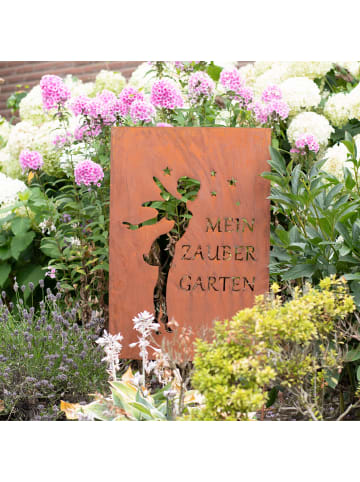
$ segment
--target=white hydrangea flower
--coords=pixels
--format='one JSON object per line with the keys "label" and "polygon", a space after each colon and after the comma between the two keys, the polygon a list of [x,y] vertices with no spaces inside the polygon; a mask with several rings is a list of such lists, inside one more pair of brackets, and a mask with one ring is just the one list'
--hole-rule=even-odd
{"label": "white hydrangea flower", "polygon": [[279,84],[283,95],[283,100],[290,106],[290,115],[294,115],[304,109],[310,109],[318,106],[321,100],[320,90],[314,81],[306,77],[292,77]]}
{"label": "white hydrangea flower", "polygon": [[20,120],[30,122],[34,125],[38,126],[52,119],[52,114],[48,111],[43,110],[43,104],[40,85],[35,85],[21,101],[19,107]]}
{"label": "white hydrangea flower", "polygon": [[266,72],[268,70],[272,68],[274,64],[278,63],[279,62],[269,61],[256,61],[255,63],[254,61],[253,67],[255,76],[259,76]]}
{"label": "white hydrangea flower", "polygon": [[294,117],[287,130],[288,139],[291,144],[294,144],[299,137],[304,134],[311,134],[314,136],[321,147],[326,147],[330,138],[331,134],[334,130],[327,119],[322,115],[312,112],[302,112]]}
{"label": "white hydrangea flower", "polygon": [[349,117],[350,119],[354,118],[359,120],[360,118],[360,84],[358,84],[348,95],[347,93],[349,104]]}
{"label": "white hydrangea flower", "polygon": [[86,83],[70,74],[68,74],[64,79],[64,81],[65,85],[69,88],[71,93],[71,97],[76,97],[80,95],[86,95],[86,96],[90,95],[93,90],[94,90],[94,82],[86,82]]}
{"label": "white hydrangea flower", "polygon": [[[12,128],[12,126],[5,118],[0,115],[0,136],[5,143],[7,142]],[[0,147],[1,145],[1,139],[0,141]]]}
{"label": "white hydrangea flower", "polygon": [[6,148],[0,149],[0,171],[2,171],[5,164],[9,162],[10,156],[10,154],[7,148],[8,147],[4,147]]}
{"label": "white hydrangea flower", "polygon": [[238,69],[241,77],[245,82],[247,86],[252,87],[254,84],[256,80],[256,75],[255,68],[254,64],[249,63],[243,66]]}
{"label": "white hydrangea flower", "polygon": [[27,186],[23,182],[18,179],[14,179],[7,176],[3,173],[0,173],[0,209],[15,203],[18,199],[18,193],[26,190]]}
{"label": "white hydrangea flower", "polygon": [[352,75],[356,77],[359,76],[360,72],[360,62],[356,61],[339,61],[335,63],[345,69],[349,71]]}
{"label": "white hydrangea flower", "polygon": [[[344,176],[343,171],[345,165],[352,173],[354,166],[351,161],[347,161],[348,153],[346,146],[342,143],[337,143],[337,144],[327,149],[323,157],[326,161],[321,169],[335,176],[340,180],[343,180]],[[358,134],[354,139],[357,149],[358,154],[357,158],[359,161],[360,153],[360,134]]]}
{"label": "white hydrangea flower", "polygon": [[33,144],[36,137],[38,133],[38,128],[32,123],[28,121],[21,121],[13,127],[10,133],[8,140],[7,146],[6,146],[11,158],[18,158],[22,149],[26,148],[30,148]]}
{"label": "white hydrangea flower", "polygon": [[147,63],[149,62],[144,62],[137,67],[132,74],[128,82],[129,85],[140,90],[145,93],[151,93],[151,88],[156,78],[155,72],[149,72],[152,67]]}
{"label": "white hydrangea flower", "polygon": [[328,98],[324,108],[324,114],[331,122],[334,126],[340,127],[347,123],[350,118],[350,99],[348,94],[342,92],[340,93],[334,94]]}
{"label": "white hydrangea flower", "polygon": [[105,89],[113,92],[118,95],[122,90],[125,87],[126,81],[125,77],[119,72],[112,71],[108,70],[101,70],[96,77],[93,92],[95,94],[102,92]]}
{"label": "white hydrangea flower", "polygon": [[307,77],[310,79],[320,78],[324,76],[333,66],[333,62],[325,61],[294,61],[290,62],[282,62],[287,65],[287,71],[289,76],[302,77]]}
{"label": "white hydrangea flower", "polygon": [[306,62],[266,62],[262,63],[256,62],[254,66],[255,72],[262,72],[257,78],[254,85],[255,94],[259,97],[266,87],[271,84],[279,85],[287,79],[293,77],[305,77],[312,79],[323,77],[332,67],[333,63],[331,62],[308,61]]}
{"label": "white hydrangea flower", "polygon": [[284,63],[278,62],[273,64],[271,68],[267,70],[256,79],[253,87],[254,89],[254,93],[256,97],[260,97],[263,91],[270,85],[279,85],[285,80],[289,77],[287,67]]}
{"label": "white hydrangea flower", "polygon": [[15,177],[21,176],[21,170],[19,162],[19,156],[22,150],[26,148],[32,150],[36,150],[43,156],[44,164],[42,169],[49,174],[56,173],[59,169],[59,153],[56,148],[54,142],[55,138],[65,132],[59,120],[51,120],[37,126],[28,121],[21,121],[12,128],[6,148],[6,152],[9,154],[8,165],[4,165],[4,171],[9,175],[15,175]]}
{"label": "white hydrangea flower", "polygon": [[6,147],[0,150],[0,170],[8,176],[12,178],[21,178],[22,176],[22,172],[18,159],[13,159],[11,156],[9,151],[7,147]]}
{"label": "white hydrangea flower", "polygon": [[324,158],[327,159],[321,169],[335,176],[342,181],[343,177],[343,167],[346,163],[347,159],[347,150],[343,143],[339,143],[327,149],[324,155]]}

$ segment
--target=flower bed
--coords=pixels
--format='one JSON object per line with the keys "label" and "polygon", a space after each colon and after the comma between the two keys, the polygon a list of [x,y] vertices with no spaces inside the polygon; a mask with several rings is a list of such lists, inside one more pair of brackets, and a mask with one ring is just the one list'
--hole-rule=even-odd
{"label": "flower bed", "polygon": [[[175,127],[179,126],[272,127],[271,172],[263,174],[272,182],[272,245],[270,269],[272,280],[277,282],[283,300],[290,299],[296,286],[303,287],[308,280],[316,289],[324,278],[342,277],[348,281],[348,289],[358,309],[360,305],[360,276],[358,269],[360,250],[359,232],[360,185],[358,152],[360,133],[360,62],[256,62],[237,69],[235,63],[221,67],[212,61],[150,62],[140,65],[127,83],[120,73],[101,71],[93,83],[84,83],[70,76],[64,79],[48,74],[18,102],[20,121],[15,125],[0,119],[0,284],[5,294],[2,316],[11,317],[26,328],[26,318],[13,291],[14,285],[24,286],[24,302],[40,302],[44,296],[41,286],[53,290],[57,283],[62,295],[61,308],[65,312],[76,304],[72,324],[82,330],[96,317],[108,319],[108,255],[110,156],[110,131],[112,126]],[[158,358],[153,366],[147,361],[146,343],[151,343],[151,332],[143,334],[142,372],[126,371],[122,364],[111,368],[112,396],[123,401],[112,412],[112,418],[149,419],[149,413],[156,413],[158,418],[190,416],[190,412],[210,396],[206,391],[186,394],[191,384],[190,365],[174,354],[174,347],[157,347]],[[295,400],[294,404],[304,417],[328,417],[329,411],[321,408],[319,398],[324,396],[339,414],[350,413],[357,405],[358,362],[360,358],[357,313],[349,310],[343,335],[345,349],[336,351],[339,371],[335,373],[318,357],[309,378],[324,385],[308,405]],[[299,384],[285,387],[272,377],[257,382],[256,390],[263,392],[261,403],[269,403],[276,382],[276,394],[287,389],[290,395],[299,394]],[[4,401],[7,414],[22,413],[13,390],[9,391],[4,381],[0,398]],[[36,404],[54,406],[53,400],[39,401],[50,394],[42,391],[42,396],[32,394],[32,416],[50,416],[47,410],[36,408]],[[94,417],[94,407],[100,413],[111,401],[105,397],[89,411],[66,407],[68,413]],[[260,407],[247,399],[246,409],[231,411],[231,418],[243,419]],[[5,359],[11,379],[37,378],[25,373],[14,375],[12,365]],[[74,391],[67,401],[83,398],[83,391]],[[20,342],[32,345],[34,339],[24,334]],[[179,330],[178,342],[183,343],[187,335]],[[120,336],[115,340],[106,339],[115,348]],[[195,384],[202,390],[199,378],[195,375]],[[250,353],[240,363],[249,363]],[[119,369],[125,379],[117,380]],[[295,354],[298,341],[292,339]]]}

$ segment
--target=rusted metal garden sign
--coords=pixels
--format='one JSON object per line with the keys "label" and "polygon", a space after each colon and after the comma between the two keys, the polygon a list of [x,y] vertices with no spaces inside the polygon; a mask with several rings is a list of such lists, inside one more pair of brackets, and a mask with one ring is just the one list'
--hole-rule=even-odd
{"label": "rusted metal garden sign", "polygon": [[271,137],[271,129],[225,128],[180,128],[120,127],[112,129],[110,232],[110,332],[124,335],[122,357],[138,359],[138,351],[127,346],[138,339],[131,319],[140,312],[146,310],[154,314],[161,327],[155,337],[160,345],[163,336],[170,339],[173,335],[167,323],[174,318],[181,327],[192,328],[193,339],[204,334],[212,326],[215,319],[224,319],[232,316],[239,310],[252,305],[255,296],[268,290],[269,238],[270,223],[269,183],[259,175],[268,169],[269,148]]}

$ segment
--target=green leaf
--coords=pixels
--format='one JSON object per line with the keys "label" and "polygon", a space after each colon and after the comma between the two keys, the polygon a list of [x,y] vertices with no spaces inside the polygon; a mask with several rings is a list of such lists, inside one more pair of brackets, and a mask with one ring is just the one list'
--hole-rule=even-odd
{"label": "green leaf", "polygon": [[135,402],[129,402],[129,405],[134,408],[138,410],[140,413],[142,418],[149,421],[154,419],[149,409],[148,409],[143,405],[141,403]]}
{"label": "green leaf", "polygon": [[280,186],[284,184],[284,179],[283,177],[279,175],[274,173],[265,172],[261,174],[261,178],[262,177],[265,179],[269,180],[276,185],[280,185]]}
{"label": "green leaf", "polygon": [[216,65],[211,62],[211,63],[207,68],[207,72],[210,77],[216,82],[219,80],[222,69],[223,71],[222,67]]}
{"label": "green leaf", "polygon": [[276,149],[280,148],[279,147],[279,140],[275,137],[273,137],[271,143],[272,147]]}
{"label": "green leaf", "polygon": [[284,160],[279,151],[271,146],[270,145],[271,161],[269,161],[270,164],[273,168],[276,171],[280,174],[286,174],[286,165]]}
{"label": "green leaf", "polygon": [[36,234],[32,231],[15,236],[12,240],[11,243],[11,248],[12,256],[17,260],[22,252],[30,245],[33,240]]}
{"label": "green leaf", "polygon": [[343,188],[343,185],[340,183],[332,188],[328,193],[326,196],[325,203],[325,207],[326,209],[330,205],[337,194],[340,193]]}
{"label": "green leaf", "polygon": [[357,380],[360,381],[360,365],[359,365],[356,372]]}
{"label": "green leaf", "polygon": [[349,233],[347,228],[346,227],[343,223],[339,221],[339,222],[336,223],[335,227],[336,229],[339,233],[343,237],[345,242],[350,246],[352,246],[352,240]]}
{"label": "green leaf", "polygon": [[120,381],[114,381],[110,383],[112,387],[122,395],[124,395],[129,398],[135,399],[136,394],[136,390],[134,387],[124,383]]}
{"label": "green leaf", "polygon": [[4,260],[3,261],[8,259],[11,258],[12,255],[11,250],[9,246],[2,246],[4,247],[0,247],[0,260]]}
{"label": "green leaf", "polygon": [[340,377],[340,373],[338,371],[334,370],[326,370],[325,373],[325,379],[329,386],[333,389],[335,389],[338,383]]}
{"label": "green leaf", "polygon": [[61,254],[62,255],[56,242],[54,239],[44,238],[43,238],[41,242],[41,244],[40,248],[43,253],[51,258],[55,259],[57,258],[61,258]]}
{"label": "green leaf", "polygon": [[352,176],[352,174],[350,170],[346,167],[344,167],[344,175],[345,185],[348,190],[352,190],[356,183]]}
{"label": "green leaf", "polygon": [[31,292],[27,284],[31,282],[36,286],[38,284],[39,280],[44,278],[44,274],[45,272],[43,268],[39,265],[29,265],[19,271],[17,275],[17,281],[20,286],[25,284],[26,288],[24,293],[24,297],[27,298]]}
{"label": "green leaf", "polygon": [[348,281],[350,281],[355,280],[360,281],[360,273],[346,273],[348,274],[344,274],[344,278]]}
{"label": "green leaf", "polygon": [[346,354],[345,359],[346,362],[351,362],[356,361],[360,359],[360,345],[356,348],[351,350]]}
{"label": "green leaf", "polygon": [[31,225],[30,219],[29,218],[17,217],[12,221],[11,225],[11,229],[15,236],[23,234],[29,230]]}
{"label": "green leaf", "polygon": [[98,420],[103,421],[111,421],[113,418],[112,414],[110,413],[108,408],[106,404],[97,401],[84,406],[82,409],[85,413],[93,417]]}
{"label": "green leaf", "polygon": [[4,286],[5,282],[6,282],[11,271],[11,265],[7,263],[0,263],[0,285],[1,287]]}
{"label": "green leaf", "polygon": [[301,176],[301,166],[299,163],[294,169],[292,172],[292,191],[295,195],[296,194],[298,193],[300,174]]}
{"label": "green leaf", "polygon": [[302,277],[311,277],[315,271],[316,270],[316,266],[311,264],[298,264],[290,269],[285,273],[281,276],[283,280],[287,280],[296,279]]}

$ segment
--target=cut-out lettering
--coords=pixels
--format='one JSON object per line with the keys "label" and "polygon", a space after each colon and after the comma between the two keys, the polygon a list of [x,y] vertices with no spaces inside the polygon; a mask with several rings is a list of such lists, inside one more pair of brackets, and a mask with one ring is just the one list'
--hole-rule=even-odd
{"label": "cut-out lettering", "polygon": [[185,260],[190,261],[193,259],[190,257],[186,257],[189,252],[191,248],[191,245],[182,245],[182,248],[185,248],[185,252],[183,254],[181,258],[181,260]]}
{"label": "cut-out lettering", "polygon": [[220,226],[221,220],[219,217],[217,220],[214,226],[210,218],[206,218],[207,221],[206,232],[210,231],[208,230],[210,229],[213,233],[217,229],[218,232],[222,232]]}

